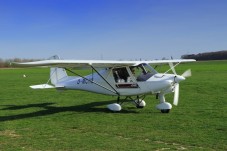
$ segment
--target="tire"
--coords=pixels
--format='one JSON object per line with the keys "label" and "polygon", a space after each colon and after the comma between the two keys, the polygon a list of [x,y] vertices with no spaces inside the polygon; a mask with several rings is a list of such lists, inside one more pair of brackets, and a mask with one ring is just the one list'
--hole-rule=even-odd
{"label": "tire", "polygon": [[162,109],[161,112],[164,113],[169,113],[170,111],[170,109]]}

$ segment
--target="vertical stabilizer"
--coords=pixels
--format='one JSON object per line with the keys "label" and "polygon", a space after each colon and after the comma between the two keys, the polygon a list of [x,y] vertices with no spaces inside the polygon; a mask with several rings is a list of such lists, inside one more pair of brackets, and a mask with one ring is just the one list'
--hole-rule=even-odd
{"label": "vertical stabilizer", "polygon": [[[64,78],[68,76],[67,73],[64,68],[59,68],[55,67],[57,68],[51,68],[50,71],[50,79],[52,84],[55,85],[59,82]],[[51,60],[59,60],[60,58],[60,57],[56,55],[49,58]]]}
{"label": "vertical stabilizer", "polygon": [[50,71],[51,82],[54,86],[55,85],[64,78],[67,77],[67,73],[66,73],[65,69],[61,68],[51,68]]}

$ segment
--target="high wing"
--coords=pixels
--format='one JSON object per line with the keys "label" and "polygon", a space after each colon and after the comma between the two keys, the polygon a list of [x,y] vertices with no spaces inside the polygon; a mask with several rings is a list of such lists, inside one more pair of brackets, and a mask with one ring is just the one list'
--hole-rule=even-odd
{"label": "high wing", "polygon": [[37,67],[42,66],[51,67],[68,68],[66,67],[79,68],[84,68],[92,66],[98,68],[118,67],[127,66],[131,66],[135,64],[135,61],[117,61],[93,60],[45,60],[41,61],[28,62],[22,63],[11,63],[14,65],[21,67]]}
{"label": "high wing", "polygon": [[101,60],[46,60],[30,62],[20,63],[13,62],[12,65],[14,65],[20,67],[50,67],[69,68],[67,67],[76,68],[84,68],[94,66],[92,67],[99,68],[109,68],[116,67],[131,66],[135,66],[143,63],[156,65],[157,64],[176,63],[188,62],[192,62],[196,60],[193,59],[179,59],[175,60],[161,60],[143,61],[119,61]]}

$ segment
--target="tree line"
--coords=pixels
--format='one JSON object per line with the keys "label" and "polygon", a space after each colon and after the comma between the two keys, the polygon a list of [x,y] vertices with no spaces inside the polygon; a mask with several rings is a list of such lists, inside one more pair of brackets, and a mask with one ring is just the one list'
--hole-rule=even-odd
{"label": "tree line", "polygon": [[190,54],[182,55],[181,58],[184,59],[194,59],[198,61],[213,60],[227,60],[227,50],[223,50],[223,51],[210,52],[195,54]]}
{"label": "tree line", "polygon": [[41,59],[22,59],[18,58],[10,59],[1,59],[0,57],[0,68],[8,68],[12,67],[11,64],[11,62],[26,62],[37,61]]}

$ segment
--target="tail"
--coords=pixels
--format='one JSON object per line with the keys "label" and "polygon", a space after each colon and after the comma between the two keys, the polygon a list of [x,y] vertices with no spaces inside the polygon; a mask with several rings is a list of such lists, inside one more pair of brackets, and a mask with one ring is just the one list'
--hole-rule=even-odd
{"label": "tail", "polygon": [[[58,83],[62,81],[67,77],[68,77],[68,76],[64,68],[59,68],[55,67],[57,68],[51,68],[50,71],[50,78],[46,84],[42,84],[29,86],[33,89],[42,89],[57,88],[59,89],[65,87],[63,86],[57,85]],[[56,55],[50,58],[48,59],[54,60],[61,59]],[[49,85],[48,83],[50,80],[53,85]]]}
{"label": "tail", "polygon": [[[52,84],[55,85],[61,81],[65,78],[68,77],[67,73],[64,68],[60,68],[56,67],[57,68],[50,68],[50,79]],[[48,59],[56,60],[60,59],[60,57],[56,55],[50,58]]]}
{"label": "tail", "polygon": [[52,84],[55,85],[61,81],[66,77],[68,77],[67,73],[66,73],[65,69],[61,68],[51,68],[50,71],[50,79]]}

